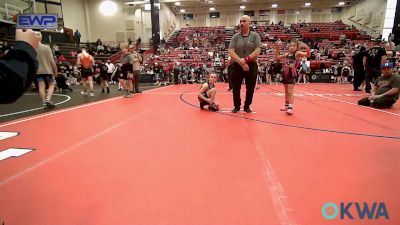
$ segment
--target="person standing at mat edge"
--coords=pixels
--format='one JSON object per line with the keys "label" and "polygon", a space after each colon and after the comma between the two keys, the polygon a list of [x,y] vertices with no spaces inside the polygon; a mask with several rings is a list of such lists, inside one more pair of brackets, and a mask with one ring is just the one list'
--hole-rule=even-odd
{"label": "person standing at mat edge", "polygon": [[250,17],[246,15],[240,18],[240,25],[241,31],[233,36],[230,43],[228,50],[229,55],[234,63],[233,66],[232,82],[233,88],[233,94],[234,108],[231,112],[236,113],[240,110],[241,103],[240,90],[244,78],[246,85],[246,99],[244,103],[244,111],[248,113],[252,112],[250,106],[252,103],[256,82],[258,67],[256,62],[261,50],[262,45],[260,36],[256,32],[250,31]]}
{"label": "person standing at mat edge", "polygon": [[140,65],[142,61],[142,58],[138,52],[137,53],[133,47],[131,50],[131,52],[133,59],[133,64],[132,62],[133,68],[133,77],[132,81],[133,85],[133,93],[143,93],[139,90],[140,72]]}
{"label": "person standing at mat edge", "polygon": [[[35,79],[37,80],[39,92],[41,99],[42,99],[43,109],[51,109],[55,107],[55,104],[52,103],[51,98],[54,91],[55,85],[55,77],[57,74],[57,68],[52,52],[51,48],[47,45],[40,43],[36,50],[37,54],[37,59],[39,63],[39,67]],[[42,36],[40,32],[36,32],[39,38],[41,42]],[[48,84],[47,95],[46,94],[46,80]]]}

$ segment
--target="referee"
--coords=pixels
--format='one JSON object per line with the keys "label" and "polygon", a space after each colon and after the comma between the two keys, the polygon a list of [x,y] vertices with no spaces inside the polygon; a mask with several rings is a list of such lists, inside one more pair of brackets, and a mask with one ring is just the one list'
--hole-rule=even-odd
{"label": "referee", "polygon": [[244,103],[244,108],[243,108],[246,113],[251,113],[250,104],[251,106],[256,82],[258,68],[257,63],[257,58],[260,53],[261,47],[262,45],[260,37],[256,32],[250,31],[250,16],[245,15],[240,18],[240,26],[241,32],[234,35],[231,40],[228,50],[229,55],[234,63],[233,66],[234,70],[232,75],[233,93],[234,109],[231,111],[234,113],[240,112],[241,101],[240,92],[243,79],[245,79],[246,87],[246,99]]}

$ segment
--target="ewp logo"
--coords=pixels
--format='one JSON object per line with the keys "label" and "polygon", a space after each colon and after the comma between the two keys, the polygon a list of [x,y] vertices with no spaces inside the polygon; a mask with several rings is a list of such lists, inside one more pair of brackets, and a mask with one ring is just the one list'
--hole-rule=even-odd
{"label": "ewp logo", "polygon": [[58,26],[58,15],[56,14],[19,14],[17,17],[17,28],[20,29],[56,29]]}
{"label": "ewp logo", "polygon": [[327,219],[331,220],[336,218],[340,214],[340,220],[348,219],[353,220],[355,215],[358,219],[362,220],[367,219],[371,220],[372,219],[378,220],[379,219],[389,219],[389,215],[385,203],[380,202],[380,203],[375,202],[371,205],[367,203],[350,202],[348,203],[340,203],[340,208],[334,203],[329,202],[325,204],[322,208],[322,215]]}

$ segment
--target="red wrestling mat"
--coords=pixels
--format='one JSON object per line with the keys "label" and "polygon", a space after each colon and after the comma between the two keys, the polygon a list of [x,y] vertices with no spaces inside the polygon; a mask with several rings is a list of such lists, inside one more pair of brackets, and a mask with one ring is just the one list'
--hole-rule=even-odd
{"label": "red wrestling mat", "polygon": [[[225,84],[218,84],[217,100],[223,111],[216,113],[198,110],[196,93],[200,85],[186,85],[170,86],[149,91],[129,99],[120,97],[6,123],[0,124],[2,157],[6,159],[0,160],[0,216],[6,224],[33,225],[55,224],[60,225],[83,224],[156,225],[160,224],[183,225],[246,225],[391,224],[400,224],[399,162],[400,155],[400,105],[396,104],[391,110],[375,110],[355,105],[364,94],[359,92],[351,92],[351,85],[315,84],[296,86],[294,115],[288,116],[278,110],[283,103],[282,85],[262,85],[254,97],[253,114],[227,112],[232,108],[232,96]],[[16,152],[10,148],[35,149],[18,157],[8,157]],[[18,136],[6,138],[6,132],[19,132]]]}

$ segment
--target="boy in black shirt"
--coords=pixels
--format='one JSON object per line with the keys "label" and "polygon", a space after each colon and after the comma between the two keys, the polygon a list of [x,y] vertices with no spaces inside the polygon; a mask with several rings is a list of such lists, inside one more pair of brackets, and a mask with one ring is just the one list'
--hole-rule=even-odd
{"label": "boy in black shirt", "polygon": [[366,86],[365,91],[370,94],[371,87],[371,83],[380,76],[380,65],[385,63],[386,61],[386,50],[378,45],[376,45],[368,50],[366,55],[363,60],[366,74]]}

